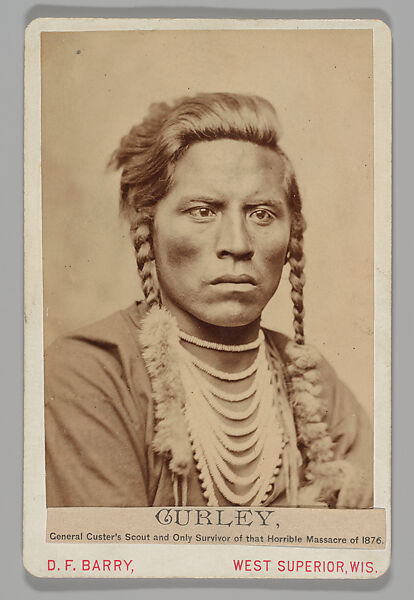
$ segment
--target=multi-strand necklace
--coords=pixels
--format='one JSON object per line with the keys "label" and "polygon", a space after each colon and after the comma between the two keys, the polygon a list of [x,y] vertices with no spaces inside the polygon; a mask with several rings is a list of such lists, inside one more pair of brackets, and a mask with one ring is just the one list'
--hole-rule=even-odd
{"label": "multi-strand necklace", "polygon": [[[272,377],[267,361],[263,333],[255,341],[245,345],[233,346],[208,342],[180,332],[180,338],[190,344],[223,352],[241,352],[258,349],[256,358],[250,367],[238,373],[228,373],[214,368],[197,358],[182,346],[181,374],[186,393],[185,412],[195,459],[204,496],[210,506],[218,506],[217,492],[232,505],[260,505],[266,501],[280,468],[285,440],[280,421]],[[240,382],[249,378],[254,379],[247,389],[236,393],[222,390],[214,381]]]}

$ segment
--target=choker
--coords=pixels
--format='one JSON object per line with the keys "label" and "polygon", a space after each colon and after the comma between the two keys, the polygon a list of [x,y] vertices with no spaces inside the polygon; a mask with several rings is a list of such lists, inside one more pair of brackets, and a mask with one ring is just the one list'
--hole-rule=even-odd
{"label": "choker", "polygon": [[180,339],[186,342],[202,348],[225,352],[244,352],[257,349],[264,340],[264,336],[262,330],[260,330],[258,337],[250,343],[238,345],[230,345],[212,342],[191,335],[179,330],[179,335]]}

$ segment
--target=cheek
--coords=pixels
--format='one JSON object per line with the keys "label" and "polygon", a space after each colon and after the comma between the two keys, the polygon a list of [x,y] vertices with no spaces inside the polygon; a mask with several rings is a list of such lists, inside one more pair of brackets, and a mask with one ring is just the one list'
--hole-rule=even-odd
{"label": "cheek", "polygon": [[289,240],[289,236],[287,235],[280,238],[276,244],[274,238],[267,241],[267,243],[262,243],[261,252],[263,260],[267,265],[270,264],[275,265],[280,263],[284,264],[285,259],[288,248]]}
{"label": "cheek", "polygon": [[185,235],[169,235],[165,232],[164,234],[160,231],[154,228],[154,254],[157,267],[161,272],[165,266],[176,270],[185,268],[189,262],[193,262],[199,251],[198,247],[193,238]]}

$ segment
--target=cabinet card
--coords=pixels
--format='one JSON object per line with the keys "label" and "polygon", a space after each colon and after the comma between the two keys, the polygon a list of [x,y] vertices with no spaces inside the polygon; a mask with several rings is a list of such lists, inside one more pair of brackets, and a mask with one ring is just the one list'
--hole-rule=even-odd
{"label": "cabinet card", "polygon": [[25,393],[24,563],[29,572],[40,577],[137,578],[376,578],[388,569],[390,556],[391,91],[391,34],[384,22],[368,20],[37,19],[27,27],[25,53]]}

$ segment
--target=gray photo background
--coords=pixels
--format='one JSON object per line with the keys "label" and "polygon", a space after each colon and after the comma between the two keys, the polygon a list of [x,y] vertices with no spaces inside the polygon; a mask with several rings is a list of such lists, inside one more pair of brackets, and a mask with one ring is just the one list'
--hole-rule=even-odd
{"label": "gray photo background", "polygon": [[[2,309],[2,359],[4,418],[2,441],[3,480],[2,493],[2,557],[3,589],[6,597],[32,598],[44,595],[84,598],[144,595],[155,598],[173,594],[173,599],[185,597],[236,594],[238,598],[247,598],[252,594],[298,596],[304,593],[313,597],[335,593],[336,597],[356,597],[373,593],[383,598],[399,593],[405,598],[410,588],[410,562],[413,558],[412,543],[408,535],[411,517],[407,509],[410,501],[411,453],[410,441],[413,418],[411,380],[411,342],[413,331],[411,312],[408,308],[412,299],[410,248],[413,215],[410,185],[411,164],[412,92],[410,85],[412,66],[412,10],[405,1],[365,1],[363,5],[356,0],[348,0],[346,8],[331,1],[312,3],[292,0],[245,2],[167,2],[135,2],[124,0],[118,8],[105,1],[73,2],[71,6],[57,1],[52,5],[34,5],[31,1],[18,0],[3,4],[1,22],[2,66],[2,181],[6,183],[3,189],[1,251],[3,280]],[[21,556],[21,491],[22,487],[23,339],[23,242],[22,229],[23,207],[23,46],[24,27],[31,19],[42,16],[164,17],[285,18],[381,18],[392,27],[394,42],[394,273],[394,405],[393,414],[394,440],[393,473],[394,477],[393,558],[392,568],[382,580],[367,582],[350,582],[204,581],[56,581],[37,580],[24,572]]]}

